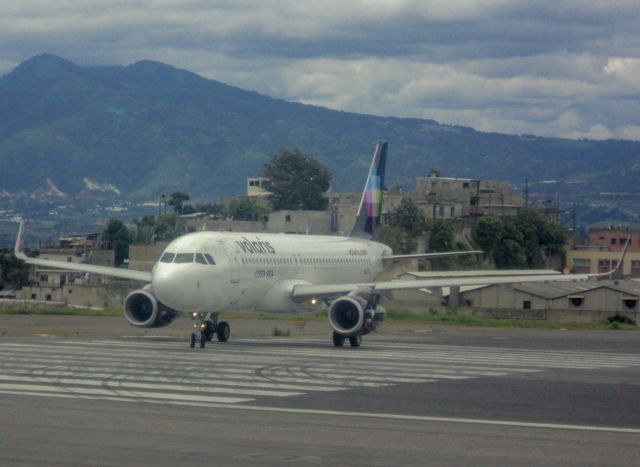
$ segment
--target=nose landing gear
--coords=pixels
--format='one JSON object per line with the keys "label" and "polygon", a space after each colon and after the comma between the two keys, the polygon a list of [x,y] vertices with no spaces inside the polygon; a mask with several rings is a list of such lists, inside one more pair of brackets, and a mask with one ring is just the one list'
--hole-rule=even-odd
{"label": "nose landing gear", "polygon": [[193,333],[191,334],[190,345],[191,349],[195,347],[196,342],[199,342],[199,348],[205,348],[206,341],[212,341],[215,334],[218,341],[221,342],[227,342],[230,336],[230,327],[227,321],[222,321],[218,322],[219,313],[207,312],[209,313],[194,312],[192,313],[193,325]]}

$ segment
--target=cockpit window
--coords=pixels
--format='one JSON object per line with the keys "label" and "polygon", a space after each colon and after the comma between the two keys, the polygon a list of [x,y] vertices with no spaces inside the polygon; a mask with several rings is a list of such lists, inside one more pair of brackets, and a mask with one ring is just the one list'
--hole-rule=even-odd
{"label": "cockpit window", "polygon": [[166,252],[162,255],[160,261],[164,263],[169,263],[173,262],[175,255],[174,253]]}
{"label": "cockpit window", "polygon": [[206,265],[208,264],[205,258],[202,253],[196,253],[195,255],[195,259],[196,263],[198,263]]}
{"label": "cockpit window", "polygon": [[214,260],[210,254],[206,253],[204,253],[204,256],[210,265],[214,265],[216,264]]}
{"label": "cockpit window", "polygon": [[177,254],[176,254],[174,262],[177,263],[192,263],[194,259],[194,253],[179,253]]}

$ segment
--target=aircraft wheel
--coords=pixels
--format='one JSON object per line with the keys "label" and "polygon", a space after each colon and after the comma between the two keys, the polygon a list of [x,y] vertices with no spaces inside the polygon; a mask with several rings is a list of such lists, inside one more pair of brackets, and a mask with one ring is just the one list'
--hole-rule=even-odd
{"label": "aircraft wheel", "polygon": [[200,348],[205,348],[205,344],[207,339],[206,338],[206,334],[203,332],[201,332],[200,335],[200,343],[199,343]]}
{"label": "aircraft wheel", "polygon": [[195,333],[193,333],[191,334],[190,343],[190,347],[193,348],[195,347],[196,337]]}
{"label": "aircraft wheel", "polygon": [[349,342],[351,347],[353,348],[360,347],[360,346],[362,342],[362,335],[358,334],[357,335],[349,336]]}
{"label": "aircraft wheel", "polygon": [[227,342],[230,336],[230,327],[227,321],[222,321],[218,323],[217,330],[216,335],[217,333],[217,338],[219,342]]}
{"label": "aircraft wheel", "polygon": [[344,344],[345,340],[345,336],[334,331],[333,334],[333,343],[335,347],[342,347]]}
{"label": "aircraft wheel", "polygon": [[205,336],[207,341],[212,341],[213,337],[215,333],[215,330],[213,322],[209,321],[205,321],[204,324],[205,325],[203,330],[202,331]]}

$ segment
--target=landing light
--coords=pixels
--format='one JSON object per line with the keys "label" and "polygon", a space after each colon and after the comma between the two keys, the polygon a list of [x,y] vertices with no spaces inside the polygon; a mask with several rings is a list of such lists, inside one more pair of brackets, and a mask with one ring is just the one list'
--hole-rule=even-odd
{"label": "landing light", "polygon": [[315,305],[319,302],[318,301],[316,298],[312,298],[311,300],[311,304],[314,305]]}

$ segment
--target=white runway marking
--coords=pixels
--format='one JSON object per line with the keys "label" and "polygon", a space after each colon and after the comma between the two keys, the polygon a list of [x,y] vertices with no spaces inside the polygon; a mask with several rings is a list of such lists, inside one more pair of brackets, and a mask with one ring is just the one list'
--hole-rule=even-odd
{"label": "white runway marking", "polygon": [[[640,355],[435,345],[375,343],[372,347],[336,349],[316,340],[292,340],[282,341],[237,340],[229,344],[212,344],[210,349],[188,349],[183,342],[163,340],[34,341],[0,343],[0,393],[50,397],[70,397],[217,407],[250,403],[261,403],[261,399],[294,397],[312,393],[338,392],[359,388],[374,388],[405,383],[431,383],[532,373],[553,369],[589,369],[640,366]],[[445,420],[440,418],[417,417],[428,421]],[[481,421],[488,424],[497,424],[492,421]]]}

